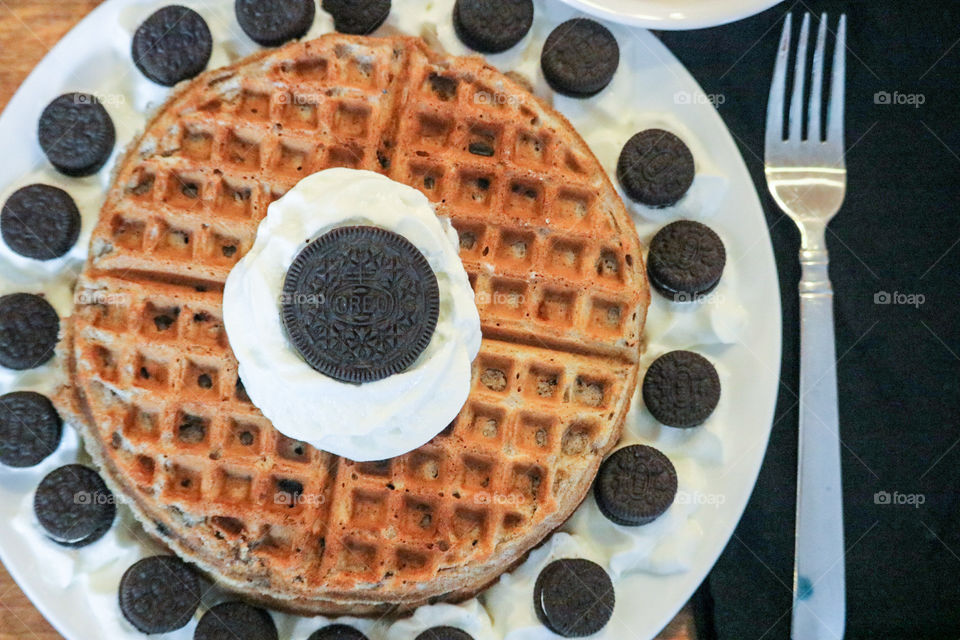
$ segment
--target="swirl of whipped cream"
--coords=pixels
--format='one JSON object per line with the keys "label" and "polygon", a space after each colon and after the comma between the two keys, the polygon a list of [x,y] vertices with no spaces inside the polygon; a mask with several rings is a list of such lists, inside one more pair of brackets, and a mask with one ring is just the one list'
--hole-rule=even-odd
{"label": "swirl of whipped cream", "polygon": [[[469,393],[472,362],[479,350],[481,337],[479,316],[468,277],[459,258],[457,234],[448,220],[437,216],[429,200],[419,191],[372,172],[339,168],[322,171],[305,178],[272,205],[258,229],[253,247],[230,272],[224,291],[224,323],[247,395],[284,435],[310,443],[320,449],[358,461],[378,460],[396,456],[421,446],[446,427],[460,411]],[[420,250],[437,277],[441,305],[436,329],[427,348],[407,370],[377,381],[358,385],[337,381],[310,368],[291,343],[283,327],[280,312],[282,288],[288,268],[306,243],[338,227],[352,225],[377,226],[402,235]]]}

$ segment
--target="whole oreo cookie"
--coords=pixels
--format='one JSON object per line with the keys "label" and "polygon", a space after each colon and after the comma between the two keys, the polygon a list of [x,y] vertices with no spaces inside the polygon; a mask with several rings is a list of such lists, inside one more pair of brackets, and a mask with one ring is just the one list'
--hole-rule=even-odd
{"label": "whole oreo cookie", "polygon": [[695,352],[676,350],[659,357],[648,368],[642,384],[642,394],[645,405],[655,419],[667,426],[686,428],[702,424],[711,414],[718,404],[721,390],[719,376],[710,361]]}
{"label": "whole oreo cookie", "polygon": [[124,617],[141,632],[147,634],[166,633],[182,628],[192,619],[200,604],[201,596],[201,580],[193,570],[181,560],[173,556],[160,555],[142,559],[127,569],[121,580],[119,588],[119,605]]}
{"label": "whole oreo cookie", "polygon": [[358,35],[367,35],[376,30],[387,18],[391,9],[391,0],[322,0],[322,9],[332,15],[336,30],[342,33]]}
{"label": "whole oreo cookie", "polygon": [[617,176],[627,195],[633,200],[651,207],[659,208],[673,205],[684,196],[692,184],[695,176],[695,166],[692,154],[684,142],[674,134],[660,129],[649,129],[633,135],[624,146],[618,159]]}
{"label": "whole oreo cookie", "polygon": [[677,302],[690,302],[714,289],[719,282],[725,266],[726,256],[724,244],[717,234],[707,226],[695,221],[679,220],[660,229],[651,241],[647,261],[649,279],[654,288],[663,295]]}
{"label": "whole oreo cookie", "polygon": [[594,95],[606,87],[612,78],[619,64],[619,47],[615,38],[609,30],[598,22],[584,18],[576,18],[567,21],[556,27],[546,40],[541,55],[541,66],[546,80],[555,91],[568,96],[583,98]]}
{"label": "whole oreo cookie", "polygon": [[15,293],[0,297],[0,365],[9,369],[22,370],[38,367],[53,357],[59,330],[59,316],[50,304],[43,298],[37,295],[24,293]]}
{"label": "whole oreo cookie", "polygon": [[309,636],[308,640],[368,640],[367,636],[355,628],[342,624],[332,624],[319,629]]}
{"label": "whole oreo cookie", "polygon": [[320,373],[345,382],[360,383],[378,380],[402,371],[411,365],[427,346],[436,327],[439,311],[439,290],[437,280],[426,259],[415,246],[402,236],[381,228],[365,226],[339,227],[309,243],[294,260],[285,277],[281,315],[288,337],[308,364]]}
{"label": "whole oreo cookie", "polygon": [[55,451],[60,444],[62,432],[62,420],[47,396],[31,391],[17,391],[0,396],[0,463],[8,466],[21,468],[33,466],[39,463]]}
{"label": "whole oreo cookie", "polygon": [[196,11],[180,5],[170,5],[160,9],[148,17],[136,30],[132,43],[132,58],[137,67],[148,79],[165,86],[172,86],[181,81],[194,77],[204,70],[212,53],[212,37],[206,22]]}
{"label": "whole oreo cookie", "polygon": [[57,97],[42,112],[38,125],[38,138],[40,146],[50,162],[59,172],[72,177],[81,177],[94,174],[106,163],[113,149],[116,139],[115,129],[112,120],[106,110],[96,97],[82,93],[69,93]]}
{"label": "whole oreo cookie", "polygon": [[630,445],[617,450],[602,463],[594,485],[594,493],[598,507],[605,517],[617,524],[628,526],[640,526],[653,521],[665,512],[674,501],[678,486],[676,471],[669,458],[655,448],[643,445]]}
{"label": "whole oreo cookie", "polygon": [[32,184],[19,189],[8,198],[0,212],[0,232],[7,245],[15,252],[26,257],[39,260],[48,260],[64,256],[74,245],[80,232],[81,222],[80,213],[72,197],[64,190],[45,184]]}
{"label": "whole oreo cookie", "polygon": [[40,482],[34,497],[34,508],[37,519],[48,535],[53,541],[64,546],[79,547],[90,544],[101,538],[111,527],[116,514],[116,506],[113,496],[100,476],[93,469],[77,464],[72,464],[55,469]]}
{"label": "whole oreo cookie", "polygon": [[594,562],[584,559],[561,559],[550,563],[540,573],[534,587],[534,608],[538,618],[551,631],[565,637],[584,637],[598,632],[610,621],[615,603],[615,592],[611,579],[605,570]]}
{"label": "whole oreo cookie", "polygon": [[205,613],[198,624],[194,636],[194,640],[278,640],[278,631],[272,618],[268,612],[242,602],[237,601],[224,603],[216,606]]}
{"label": "whole oreo cookie", "polygon": [[415,640],[474,640],[470,634],[458,628],[450,626],[435,626],[420,633]]}
{"label": "whole oreo cookie", "polygon": [[467,46],[477,51],[488,53],[498,53],[509,49],[519,43],[529,31],[533,23],[534,9],[532,0],[456,0],[453,12],[453,24],[459,39]]}
{"label": "whole oreo cookie", "polygon": [[264,46],[273,47],[303,36],[308,32],[313,23],[315,15],[315,0],[235,0],[235,11],[238,22],[243,30],[252,40]]}

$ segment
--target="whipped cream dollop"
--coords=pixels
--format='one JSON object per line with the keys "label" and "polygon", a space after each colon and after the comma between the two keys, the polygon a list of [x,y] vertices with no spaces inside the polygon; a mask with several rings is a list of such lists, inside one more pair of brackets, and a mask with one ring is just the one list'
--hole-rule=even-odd
{"label": "whipped cream dollop", "polygon": [[[340,168],[325,170],[304,178],[280,199],[272,203],[258,229],[254,246],[230,272],[224,291],[224,323],[231,346],[238,361],[240,377],[251,400],[281,433],[358,462],[395,457],[421,446],[446,427],[460,411],[469,393],[472,362],[481,344],[480,321],[469,280],[458,255],[458,237],[448,219],[438,217],[428,199],[420,192],[374,172]],[[438,323],[427,347],[407,370],[383,379],[358,385],[335,380],[311,368],[291,343],[281,321],[281,304],[284,281],[288,268],[307,243],[340,226],[366,225],[386,229],[405,237],[423,254],[437,278],[440,297]]]}

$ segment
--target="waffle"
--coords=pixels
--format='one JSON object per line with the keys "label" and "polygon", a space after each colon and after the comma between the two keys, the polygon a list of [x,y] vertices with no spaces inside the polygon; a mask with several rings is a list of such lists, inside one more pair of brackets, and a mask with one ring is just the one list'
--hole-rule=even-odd
{"label": "waffle", "polygon": [[[331,35],[254,56],[180,86],[123,158],[91,239],[90,256],[76,288],[75,308],[60,346],[67,377],[57,393],[58,408],[77,424],[112,489],[126,498],[146,529],[227,587],[255,601],[297,613],[362,614],[404,610],[432,601],[463,599],[484,587],[567,519],[583,498],[605,453],[615,444],[636,385],[643,323],[649,299],[638,237],[619,197],[587,146],[562,116],[479,58],[446,58],[417,39]],[[484,340],[473,365],[470,397],[456,420],[429,443],[403,456],[375,463],[355,463],[289,439],[274,429],[245,395],[222,321],[222,286],[232,266],[248,251],[268,206],[305,175],[337,165],[373,170],[422,190],[459,232],[460,253],[476,295]]]}

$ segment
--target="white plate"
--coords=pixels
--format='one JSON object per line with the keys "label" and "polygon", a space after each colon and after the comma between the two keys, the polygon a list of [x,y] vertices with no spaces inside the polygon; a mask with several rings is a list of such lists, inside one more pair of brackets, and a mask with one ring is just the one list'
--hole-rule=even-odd
{"label": "white plate", "polygon": [[[677,207],[652,212],[632,205],[641,238],[646,241],[665,222],[678,217],[703,217],[725,240],[729,258],[720,291],[727,299],[669,315],[665,301],[656,298],[648,324],[657,338],[645,358],[646,362],[664,349],[691,346],[716,362],[724,386],[721,406],[705,426],[683,432],[655,425],[635,401],[638,439],[662,448],[685,469],[693,469],[704,504],[682,512],[683,535],[662,534],[666,560],[618,581],[614,621],[598,638],[641,640],[653,637],[675,614],[702,581],[730,537],[753,488],[770,432],[780,363],[781,322],[778,285],[770,240],[756,192],[733,140],[699,86],[669,51],[647,31],[609,24],[621,45],[621,64],[612,85],[598,97],[584,101],[556,97],[554,104],[577,126],[609,172],[622,145],[634,131],[649,127],[669,128],[683,137],[695,154],[698,174],[692,191]],[[45,290],[62,315],[69,314],[70,280],[79,266],[109,178],[109,166],[97,176],[73,181],[51,171],[36,141],[36,120],[44,105],[65,91],[84,90],[101,95],[117,126],[118,150],[140,130],[150,107],[160,103],[167,91],[145,80],[129,61],[129,36],[138,23],[162,3],[155,0],[109,0],[95,10],[50,51],[18,91],[0,118],[0,138],[5,144],[0,176],[0,201],[16,187],[36,180],[61,185],[74,195],[85,217],[79,246],[65,258],[45,265],[17,258],[0,242],[0,292]],[[49,469],[82,458],[74,432],[67,430],[61,450],[34,470],[0,469],[0,559],[44,615],[69,640],[143,638],[120,625],[115,591],[122,571],[137,558],[155,549],[138,527],[115,527],[100,543],[79,552],[62,550],[43,540],[30,516],[31,492]],[[537,19],[530,35],[514,50],[489,58],[503,69],[517,68],[531,78],[538,93],[550,97],[538,66],[538,48],[552,28],[576,13],[553,0],[537,0]],[[209,21],[216,41],[212,67],[258,49],[241,32],[233,19],[231,0],[185,0]],[[432,37],[455,53],[461,53],[449,21],[450,0],[403,0],[404,14],[396,7],[384,30],[417,30],[424,21],[438,24]],[[0,369],[0,392],[29,388],[49,392],[52,383],[50,366],[20,376]],[[724,327],[703,328],[704,323],[723,320],[731,306],[741,311],[746,322],[741,338],[726,346],[709,337]],[[305,638],[312,624],[278,616],[283,640]],[[187,640],[193,632],[190,626],[164,638]],[[330,22],[319,12],[314,34]],[[688,328],[664,330],[673,321]],[[385,637],[375,629],[370,640]],[[589,498],[583,509],[596,509]]]}
{"label": "white plate", "polygon": [[782,0],[561,0],[575,7],[601,18],[625,24],[660,30],[684,30],[704,28],[721,25],[751,16],[777,4]]}

